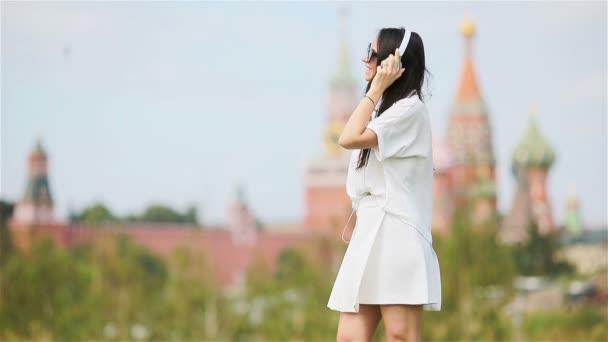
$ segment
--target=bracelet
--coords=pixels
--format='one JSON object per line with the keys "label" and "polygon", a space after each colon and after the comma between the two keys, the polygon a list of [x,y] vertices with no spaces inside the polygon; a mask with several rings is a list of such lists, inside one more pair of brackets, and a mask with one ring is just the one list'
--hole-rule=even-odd
{"label": "bracelet", "polygon": [[367,95],[364,96],[369,99],[373,104],[375,107],[376,104],[373,100],[372,98]]}

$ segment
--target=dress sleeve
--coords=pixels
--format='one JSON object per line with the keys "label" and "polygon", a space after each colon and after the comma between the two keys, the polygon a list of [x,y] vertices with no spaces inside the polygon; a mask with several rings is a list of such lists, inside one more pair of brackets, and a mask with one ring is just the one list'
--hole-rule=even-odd
{"label": "dress sleeve", "polygon": [[418,149],[415,147],[421,143],[419,137],[421,132],[422,116],[423,113],[419,110],[419,104],[415,101],[398,101],[386,110],[379,116],[374,118],[365,126],[376,133],[378,140],[378,146],[372,148],[378,160],[382,161],[387,158],[395,157],[400,158],[411,156],[416,154]]}

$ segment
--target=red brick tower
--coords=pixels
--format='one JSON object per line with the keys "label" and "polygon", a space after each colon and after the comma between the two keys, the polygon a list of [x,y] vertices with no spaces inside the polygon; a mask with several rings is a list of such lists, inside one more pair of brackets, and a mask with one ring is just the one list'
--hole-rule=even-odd
{"label": "red brick tower", "polygon": [[338,139],[347,120],[357,106],[360,91],[358,82],[352,74],[347,41],[348,35],[345,28],[346,13],[344,9],[341,13],[343,23],[339,48],[339,57],[337,70],[330,82],[328,112],[323,144],[324,148],[323,155],[317,159],[309,161],[304,175],[305,191],[305,215],[304,224],[307,230],[327,234],[336,233],[343,227],[351,211],[351,202],[346,193],[346,180],[349,155],[351,151],[343,149],[338,143]]}
{"label": "red brick tower", "polygon": [[491,124],[489,119],[487,106],[481,95],[474,66],[472,46],[475,27],[472,21],[468,20],[463,24],[463,32],[465,40],[465,59],[462,73],[455,100],[450,111],[447,134],[447,141],[451,155],[452,162],[451,177],[453,187],[455,206],[469,205],[472,212],[472,219],[475,223],[496,219],[496,193],[495,160],[493,148]]}
{"label": "red brick tower", "polygon": [[23,197],[18,203],[15,208],[13,217],[11,222],[11,226],[15,227],[32,225],[37,226],[57,223],[54,214],[54,205],[49,186],[47,164],[47,155],[39,139],[37,143],[30,155],[28,161],[28,178],[25,193]]}

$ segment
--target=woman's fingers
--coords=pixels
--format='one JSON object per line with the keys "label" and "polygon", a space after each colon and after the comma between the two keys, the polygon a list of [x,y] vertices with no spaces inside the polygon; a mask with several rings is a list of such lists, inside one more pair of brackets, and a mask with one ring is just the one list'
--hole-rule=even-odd
{"label": "woman's fingers", "polygon": [[382,65],[386,67],[387,66],[389,65],[391,60],[390,56],[382,62]]}
{"label": "woman's fingers", "polygon": [[400,60],[401,56],[399,54],[399,50],[400,49],[396,48],[395,53],[390,55],[384,60],[380,64],[377,68],[377,71],[382,71],[387,74],[398,75],[401,71],[401,65]]}
{"label": "woman's fingers", "polygon": [[400,61],[400,57],[401,57],[399,54],[399,49],[398,47],[395,51],[394,60],[395,58],[395,64],[397,64],[398,65]]}
{"label": "woman's fingers", "polygon": [[387,83],[391,83],[397,79],[403,74],[404,70],[401,65],[401,62],[398,47],[395,51],[395,54],[391,54],[377,66],[377,74],[382,75],[381,78],[385,78]]}

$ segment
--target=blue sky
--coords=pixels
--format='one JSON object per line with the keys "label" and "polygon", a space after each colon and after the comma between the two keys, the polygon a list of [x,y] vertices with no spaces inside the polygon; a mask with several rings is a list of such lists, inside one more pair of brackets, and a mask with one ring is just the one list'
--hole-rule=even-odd
{"label": "blue sky", "polygon": [[[253,209],[262,221],[301,221],[304,211],[303,171],[307,161],[322,154],[322,131],[326,122],[329,80],[336,66],[340,28],[338,8],[345,3],[263,2],[132,2],[1,3],[1,198],[15,200],[22,196],[26,181],[26,157],[40,135],[50,156],[50,180],[59,216],[65,217],[70,207],[77,210],[101,200],[119,215],[141,211],[151,203],[162,202],[182,210],[191,204],[197,206],[202,223],[224,223],[227,204],[235,198],[237,185],[242,183]],[[364,88],[362,54],[379,27],[404,26],[421,34],[425,44],[427,66],[433,75],[426,90],[435,135],[444,136],[448,115],[460,76],[464,51],[460,27],[466,16],[474,20],[477,30],[473,52],[481,90],[489,109],[496,153],[500,211],[510,207],[514,184],[510,171],[510,156],[527,125],[530,108],[535,107],[542,132],[555,149],[558,156],[548,178],[550,198],[557,222],[561,222],[568,192],[574,186],[580,198],[583,220],[593,225],[607,222],[607,123],[607,23],[605,2],[396,2],[350,3],[350,14],[346,22],[353,72]]]}

